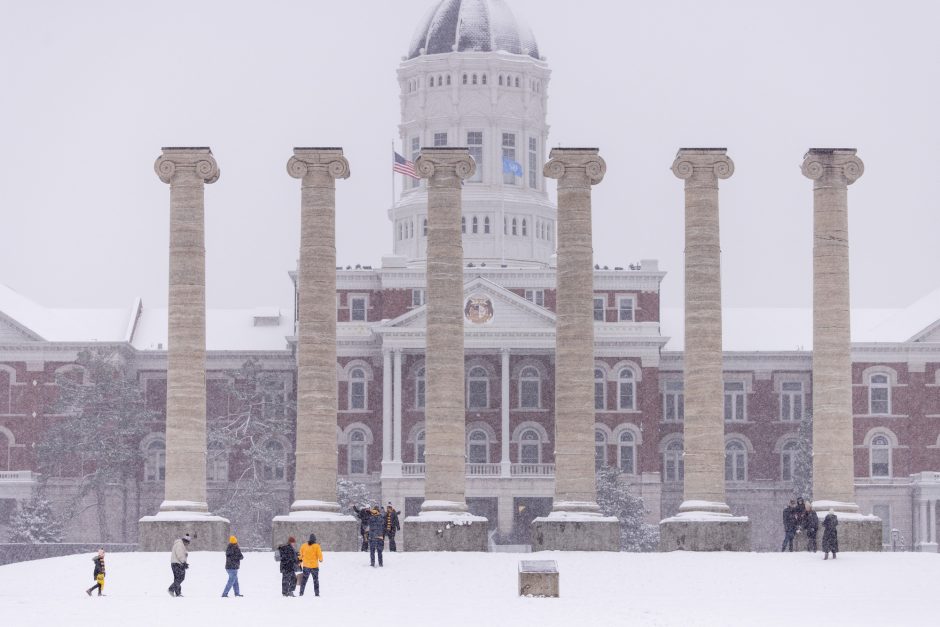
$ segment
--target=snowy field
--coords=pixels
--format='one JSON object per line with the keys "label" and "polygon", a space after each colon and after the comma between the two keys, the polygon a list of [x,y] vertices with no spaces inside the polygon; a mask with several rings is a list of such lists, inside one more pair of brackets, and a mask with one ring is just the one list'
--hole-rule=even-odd
{"label": "snowy field", "polygon": [[[384,569],[370,569],[367,554],[326,554],[321,571],[321,598],[312,597],[312,585],[304,598],[280,597],[280,576],[271,552],[246,554],[240,576],[243,598],[219,598],[226,579],[222,554],[192,552],[182,599],[169,598],[166,589],[171,580],[168,554],[120,553],[108,555],[106,598],[87,597],[83,591],[92,584],[91,554],[28,562],[0,567],[0,625],[12,627],[49,624],[106,627],[121,625],[193,625],[226,627],[300,624],[348,627],[361,625],[436,626],[489,625],[500,626],[657,626],[742,625],[760,627],[810,622],[817,625],[864,625],[897,626],[936,625],[936,582],[940,580],[940,556],[925,554],[842,554],[835,562],[804,553],[698,554],[593,554],[583,553],[487,554],[387,553]],[[517,566],[520,559],[556,559],[560,572],[560,599],[518,598]]]}

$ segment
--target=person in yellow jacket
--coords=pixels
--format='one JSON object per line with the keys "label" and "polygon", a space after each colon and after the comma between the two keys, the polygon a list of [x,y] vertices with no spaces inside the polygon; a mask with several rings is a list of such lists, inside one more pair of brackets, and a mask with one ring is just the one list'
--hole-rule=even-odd
{"label": "person in yellow jacket", "polygon": [[302,568],[302,576],[299,596],[303,596],[308,577],[312,576],[314,588],[315,596],[319,597],[319,565],[323,560],[323,555],[321,547],[317,542],[315,534],[311,533],[308,538],[308,542],[302,545],[300,549],[300,557]]}
{"label": "person in yellow jacket", "polygon": [[104,588],[105,574],[105,569],[104,558],[105,554],[104,549],[99,549],[97,556],[93,558],[94,568],[93,576],[96,584],[85,591],[89,597],[96,588],[98,596],[104,596],[103,592]]}

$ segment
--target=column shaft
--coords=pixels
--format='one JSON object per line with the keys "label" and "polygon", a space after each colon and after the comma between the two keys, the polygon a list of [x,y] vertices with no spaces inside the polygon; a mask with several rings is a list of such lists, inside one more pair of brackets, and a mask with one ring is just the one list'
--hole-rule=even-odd
{"label": "column shaft", "polygon": [[917,535],[918,539],[918,542],[922,544],[928,541],[927,500],[922,500],[919,504],[919,526]]}
{"label": "column shaft", "polygon": [[929,542],[933,544],[937,544],[936,529],[936,508],[937,500],[930,500],[929,505],[928,517],[929,535]]}
{"label": "column shaft", "polygon": [[392,377],[391,352],[387,350],[383,350],[383,412],[382,416],[383,442],[383,464],[392,460]]}
{"label": "column shaft", "polygon": [[393,356],[393,367],[394,371],[393,378],[394,389],[393,398],[393,461],[401,463],[402,459],[402,355],[400,350],[395,350]]}
{"label": "column shaft", "polygon": [[509,349],[501,349],[501,406],[501,462],[502,466],[501,473],[504,476],[511,476],[510,449],[510,388],[509,383],[510,357],[510,353]]}

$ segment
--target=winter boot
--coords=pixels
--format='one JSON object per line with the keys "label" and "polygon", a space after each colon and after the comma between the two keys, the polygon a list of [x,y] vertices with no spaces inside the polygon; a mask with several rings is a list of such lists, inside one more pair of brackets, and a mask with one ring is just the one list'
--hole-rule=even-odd
{"label": "winter boot", "polygon": [[90,597],[92,594],[92,588],[86,590],[86,594]]}

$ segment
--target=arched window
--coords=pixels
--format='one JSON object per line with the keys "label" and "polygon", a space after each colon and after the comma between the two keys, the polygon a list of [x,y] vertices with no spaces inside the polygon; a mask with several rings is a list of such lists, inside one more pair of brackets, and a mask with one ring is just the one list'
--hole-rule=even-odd
{"label": "arched window", "polygon": [[744,444],[738,440],[729,440],[726,444],[725,449],[726,453],[725,458],[725,477],[726,481],[746,481],[747,457],[747,451]]}
{"label": "arched window", "polygon": [[536,464],[541,463],[541,439],[537,431],[533,429],[527,429],[520,435],[518,454],[519,462],[523,464]]}
{"label": "arched window", "polygon": [[620,433],[618,447],[618,464],[621,472],[627,474],[636,474],[636,438],[632,431],[625,430]]}
{"label": "arched window", "polygon": [[622,368],[619,373],[618,380],[618,408],[621,410],[635,410],[635,388],[636,384],[633,370],[629,368]]}
{"label": "arched window", "polygon": [[502,75],[499,75],[498,80],[498,84],[499,86],[503,86],[504,83]]}
{"label": "arched window", "polygon": [[429,85],[430,87],[434,87],[435,81],[434,77],[432,75],[429,80]]}
{"label": "arched window", "polygon": [[437,82],[438,87],[443,86],[443,77],[442,75],[438,75]]}
{"label": "arched window", "polygon": [[451,85],[451,77],[452,76],[448,75],[446,77],[446,85],[449,86]]}
{"label": "arched window", "polygon": [[475,85],[477,84],[477,74],[473,74],[472,77],[472,84]]}
{"label": "arched window", "polygon": [[670,483],[682,482],[684,479],[684,473],[683,444],[681,440],[673,440],[667,445],[663,456],[664,476],[665,482]]}
{"label": "arched window", "polygon": [[472,219],[472,232],[473,234],[477,234],[479,229],[479,221],[477,216],[473,216]]}
{"label": "arched window", "polygon": [[351,475],[359,475],[366,474],[368,469],[368,446],[366,433],[361,429],[352,429],[348,435],[348,473]]}
{"label": "arched window", "polygon": [[891,406],[890,381],[887,374],[877,373],[869,376],[869,414],[875,414],[886,415],[891,414]]}
{"label": "arched window", "polygon": [[516,78],[515,76],[514,86],[517,88],[521,87],[520,86],[520,81],[518,75]]}
{"label": "arched window", "polygon": [[527,223],[526,219],[522,219],[521,226],[521,235],[526,237],[527,233]]}
{"label": "arched window", "polygon": [[415,379],[415,409],[424,409],[426,401],[426,387],[425,368],[423,367],[416,372]]}
{"label": "arched window", "polygon": [[462,82],[465,86],[466,85],[468,81],[468,77],[467,74],[463,74],[462,78]]}
{"label": "arched window", "polygon": [[[891,477],[891,459],[892,451],[890,441],[886,435],[882,434],[877,434],[871,438],[870,445],[870,477]],[[880,375],[873,375],[873,377]]]}
{"label": "arched window", "polygon": [[410,221],[408,223],[409,236],[407,237],[412,238],[414,237],[414,222]]}
{"label": "arched window", "polygon": [[606,433],[600,429],[595,429],[595,470],[602,468],[607,465],[607,446],[608,442]]}
{"label": "arched window", "polygon": [[[13,412],[12,393],[14,374],[12,370],[8,370],[6,367],[0,366],[0,414],[10,414]],[[5,468],[0,468],[0,470],[5,470]]]}
{"label": "arched window", "polygon": [[208,443],[207,454],[207,481],[220,482],[228,481],[229,477],[229,472],[228,453],[222,443],[217,441],[212,441]]}
{"label": "arched window", "polygon": [[489,443],[487,433],[480,429],[477,429],[470,432],[468,436],[467,451],[467,457],[468,463],[477,464],[489,463]]}
{"label": "arched window", "polygon": [[155,439],[147,445],[145,452],[145,481],[164,481],[166,472],[166,448],[164,440],[160,439]]}
{"label": "arched window", "polygon": [[286,477],[286,452],[282,443],[277,440],[271,440],[264,446],[263,475],[263,479],[273,481],[283,481]]}
{"label": "arched window", "polygon": [[517,235],[517,219],[513,218],[511,223],[512,229],[512,235]]}
{"label": "arched window", "polygon": [[423,236],[427,237],[428,233],[428,222],[427,218],[423,218]]}
{"label": "arched window", "polygon": [[606,380],[604,371],[600,368],[594,368],[594,402],[596,410],[604,410],[606,407]]}
{"label": "arched window", "polygon": [[466,217],[464,216],[462,217],[461,218],[461,232],[466,235]]}
{"label": "arched window", "polygon": [[781,449],[781,479],[784,481],[790,481],[794,480],[796,473],[796,464],[799,447],[799,442],[795,440],[790,440],[785,443]]}
{"label": "arched window", "polygon": [[534,367],[528,366],[521,370],[519,376],[519,407],[527,409],[538,409],[540,406],[540,378],[538,370]]}
{"label": "arched window", "polygon": [[490,218],[488,217],[484,217],[484,234],[490,234],[491,230],[490,229]]}
{"label": "arched window", "polygon": [[398,240],[402,240],[403,239],[402,235],[403,231],[403,224],[399,222],[398,229]]}
{"label": "arched window", "polygon": [[504,217],[504,235],[508,234],[507,223],[507,219],[508,218]]}
{"label": "arched window", "polygon": [[489,379],[486,371],[483,367],[475,366],[469,370],[468,375],[467,391],[468,409],[484,409],[488,408],[488,393]]}
{"label": "arched window", "polygon": [[[12,436],[4,429],[0,428],[0,471],[6,470],[10,470],[11,447],[13,443]],[[0,376],[2,376],[2,371],[0,371]]]}
{"label": "arched window", "polygon": [[414,458],[416,463],[425,463],[425,430],[421,429],[415,436],[414,447],[415,445],[415,453]]}
{"label": "arched window", "polygon": [[485,74],[484,73],[481,77],[481,81],[482,85],[486,85],[487,83],[487,75]]}
{"label": "arched window", "polygon": [[348,408],[354,410],[363,410],[367,409],[367,382],[365,373],[362,368],[355,368],[350,371],[349,380],[349,389]]}

